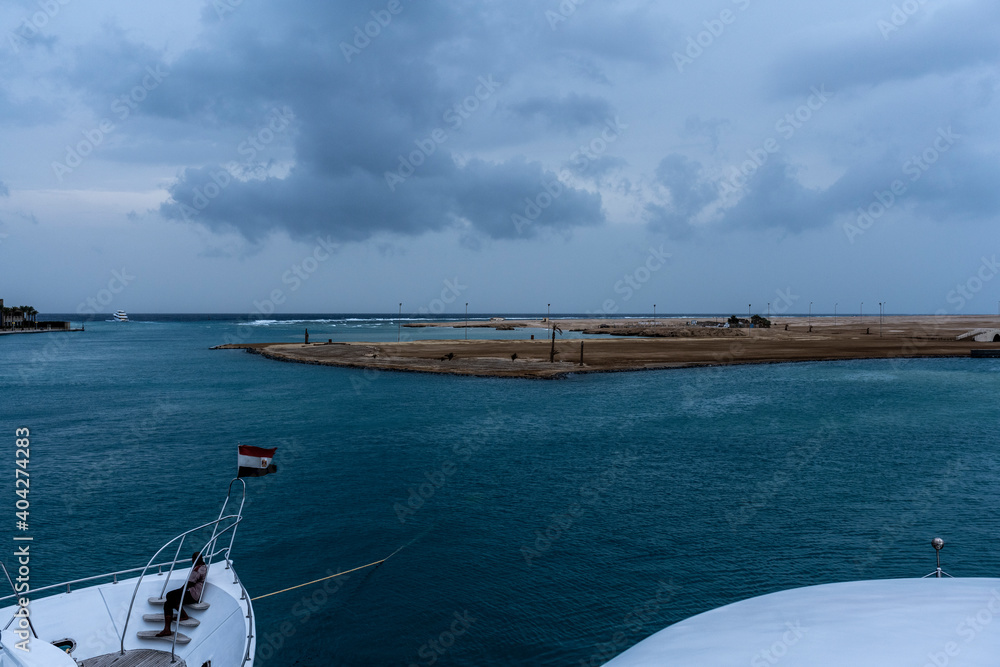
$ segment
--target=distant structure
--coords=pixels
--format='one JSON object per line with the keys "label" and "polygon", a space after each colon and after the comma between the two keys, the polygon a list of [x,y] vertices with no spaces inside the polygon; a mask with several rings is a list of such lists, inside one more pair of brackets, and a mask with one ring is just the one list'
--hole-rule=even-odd
{"label": "distant structure", "polygon": [[35,325],[33,319],[37,312],[35,309],[29,306],[9,307],[5,307],[3,299],[0,299],[0,330],[15,330],[34,329]]}
{"label": "distant structure", "polygon": [[979,342],[1000,342],[1000,329],[994,328],[979,328],[967,332],[956,337],[956,340],[962,340],[970,337]]}
{"label": "distant structure", "polygon": [[17,332],[24,332],[54,330],[71,330],[71,324],[67,321],[46,321],[38,322],[36,318],[38,311],[32,306],[5,307],[3,299],[0,299],[0,331]]}

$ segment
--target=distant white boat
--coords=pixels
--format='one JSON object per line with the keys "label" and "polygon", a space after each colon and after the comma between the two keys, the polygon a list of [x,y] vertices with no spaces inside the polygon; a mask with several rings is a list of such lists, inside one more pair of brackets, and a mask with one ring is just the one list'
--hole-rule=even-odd
{"label": "distant white boat", "polygon": [[112,315],[112,319],[108,321],[123,322],[128,322],[129,320],[127,314],[122,310],[118,310]]}

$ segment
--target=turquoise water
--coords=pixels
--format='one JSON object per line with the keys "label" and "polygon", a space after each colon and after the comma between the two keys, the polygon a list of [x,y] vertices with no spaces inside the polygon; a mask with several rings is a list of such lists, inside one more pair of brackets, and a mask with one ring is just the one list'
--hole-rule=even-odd
{"label": "turquoise water", "polygon": [[[664,626],[721,604],[790,587],[855,579],[921,576],[933,570],[932,536],[945,538],[944,568],[958,577],[1000,575],[997,549],[999,362],[970,359],[810,363],[574,376],[555,382],[383,373],[278,363],[238,351],[209,351],[230,336],[253,341],[298,340],[307,326],[313,340],[396,340],[396,322],[331,317],[311,321],[238,323],[227,319],[169,318],[120,324],[89,321],[86,332],[0,337],[0,433],[13,463],[14,428],[31,428],[31,533],[35,538],[31,577],[40,585],[141,564],[173,534],[215,517],[236,464],[236,442],[277,448],[278,475],[248,480],[251,499],[234,551],[237,570],[254,596],[374,561],[409,545],[381,567],[257,602],[258,665],[595,665]],[[416,329],[411,337],[464,337],[463,331]],[[15,534],[13,478],[10,474],[8,537]],[[473,330],[470,338],[498,334]]]}

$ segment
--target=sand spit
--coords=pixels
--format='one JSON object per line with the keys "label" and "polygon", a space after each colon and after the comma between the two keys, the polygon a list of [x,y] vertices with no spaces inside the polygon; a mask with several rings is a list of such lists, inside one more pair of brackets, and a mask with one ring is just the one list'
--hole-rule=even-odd
{"label": "sand spit", "polygon": [[[983,317],[885,317],[880,338],[878,318],[858,322],[856,318],[812,319],[811,326],[807,318],[782,318],[770,329],[723,329],[689,326],[689,321],[662,320],[652,324],[634,323],[627,327],[618,327],[619,339],[556,339],[554,363],[549,361],[551,341],[536,332],[536,340],[432,340],[391,343],[273,343],[224,345],[214,349],[241,349],[280,361],[371,369],[519,378],[557,378],[573,373],[647,370],[712,365],[793,362],[829,360],[937,357],[968,357],[972,349],[999,347],[996,343],[978,343],[968,340],[955,340],[956,336],[976,327],[996,326],[997,320]],[[555,320],[560,329],[610,332],[600,324],[615,325],[621,321]],[[533,328],[548,326],[538,321],[503,322]],[[464,322],[435,323],[431,326],[464,327]]]}

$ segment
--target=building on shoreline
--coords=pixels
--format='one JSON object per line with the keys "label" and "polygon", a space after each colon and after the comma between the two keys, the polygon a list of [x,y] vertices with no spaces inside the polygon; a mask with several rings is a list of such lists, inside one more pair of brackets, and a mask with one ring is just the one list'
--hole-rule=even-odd
{"label": "building on shoreline", "polygon": [[3,299],[0,299],[0,332],[23,332],[57,330],[71,330],[71,323],[67,321],[37,321],[38,310],[31,306],[5,307]]}

